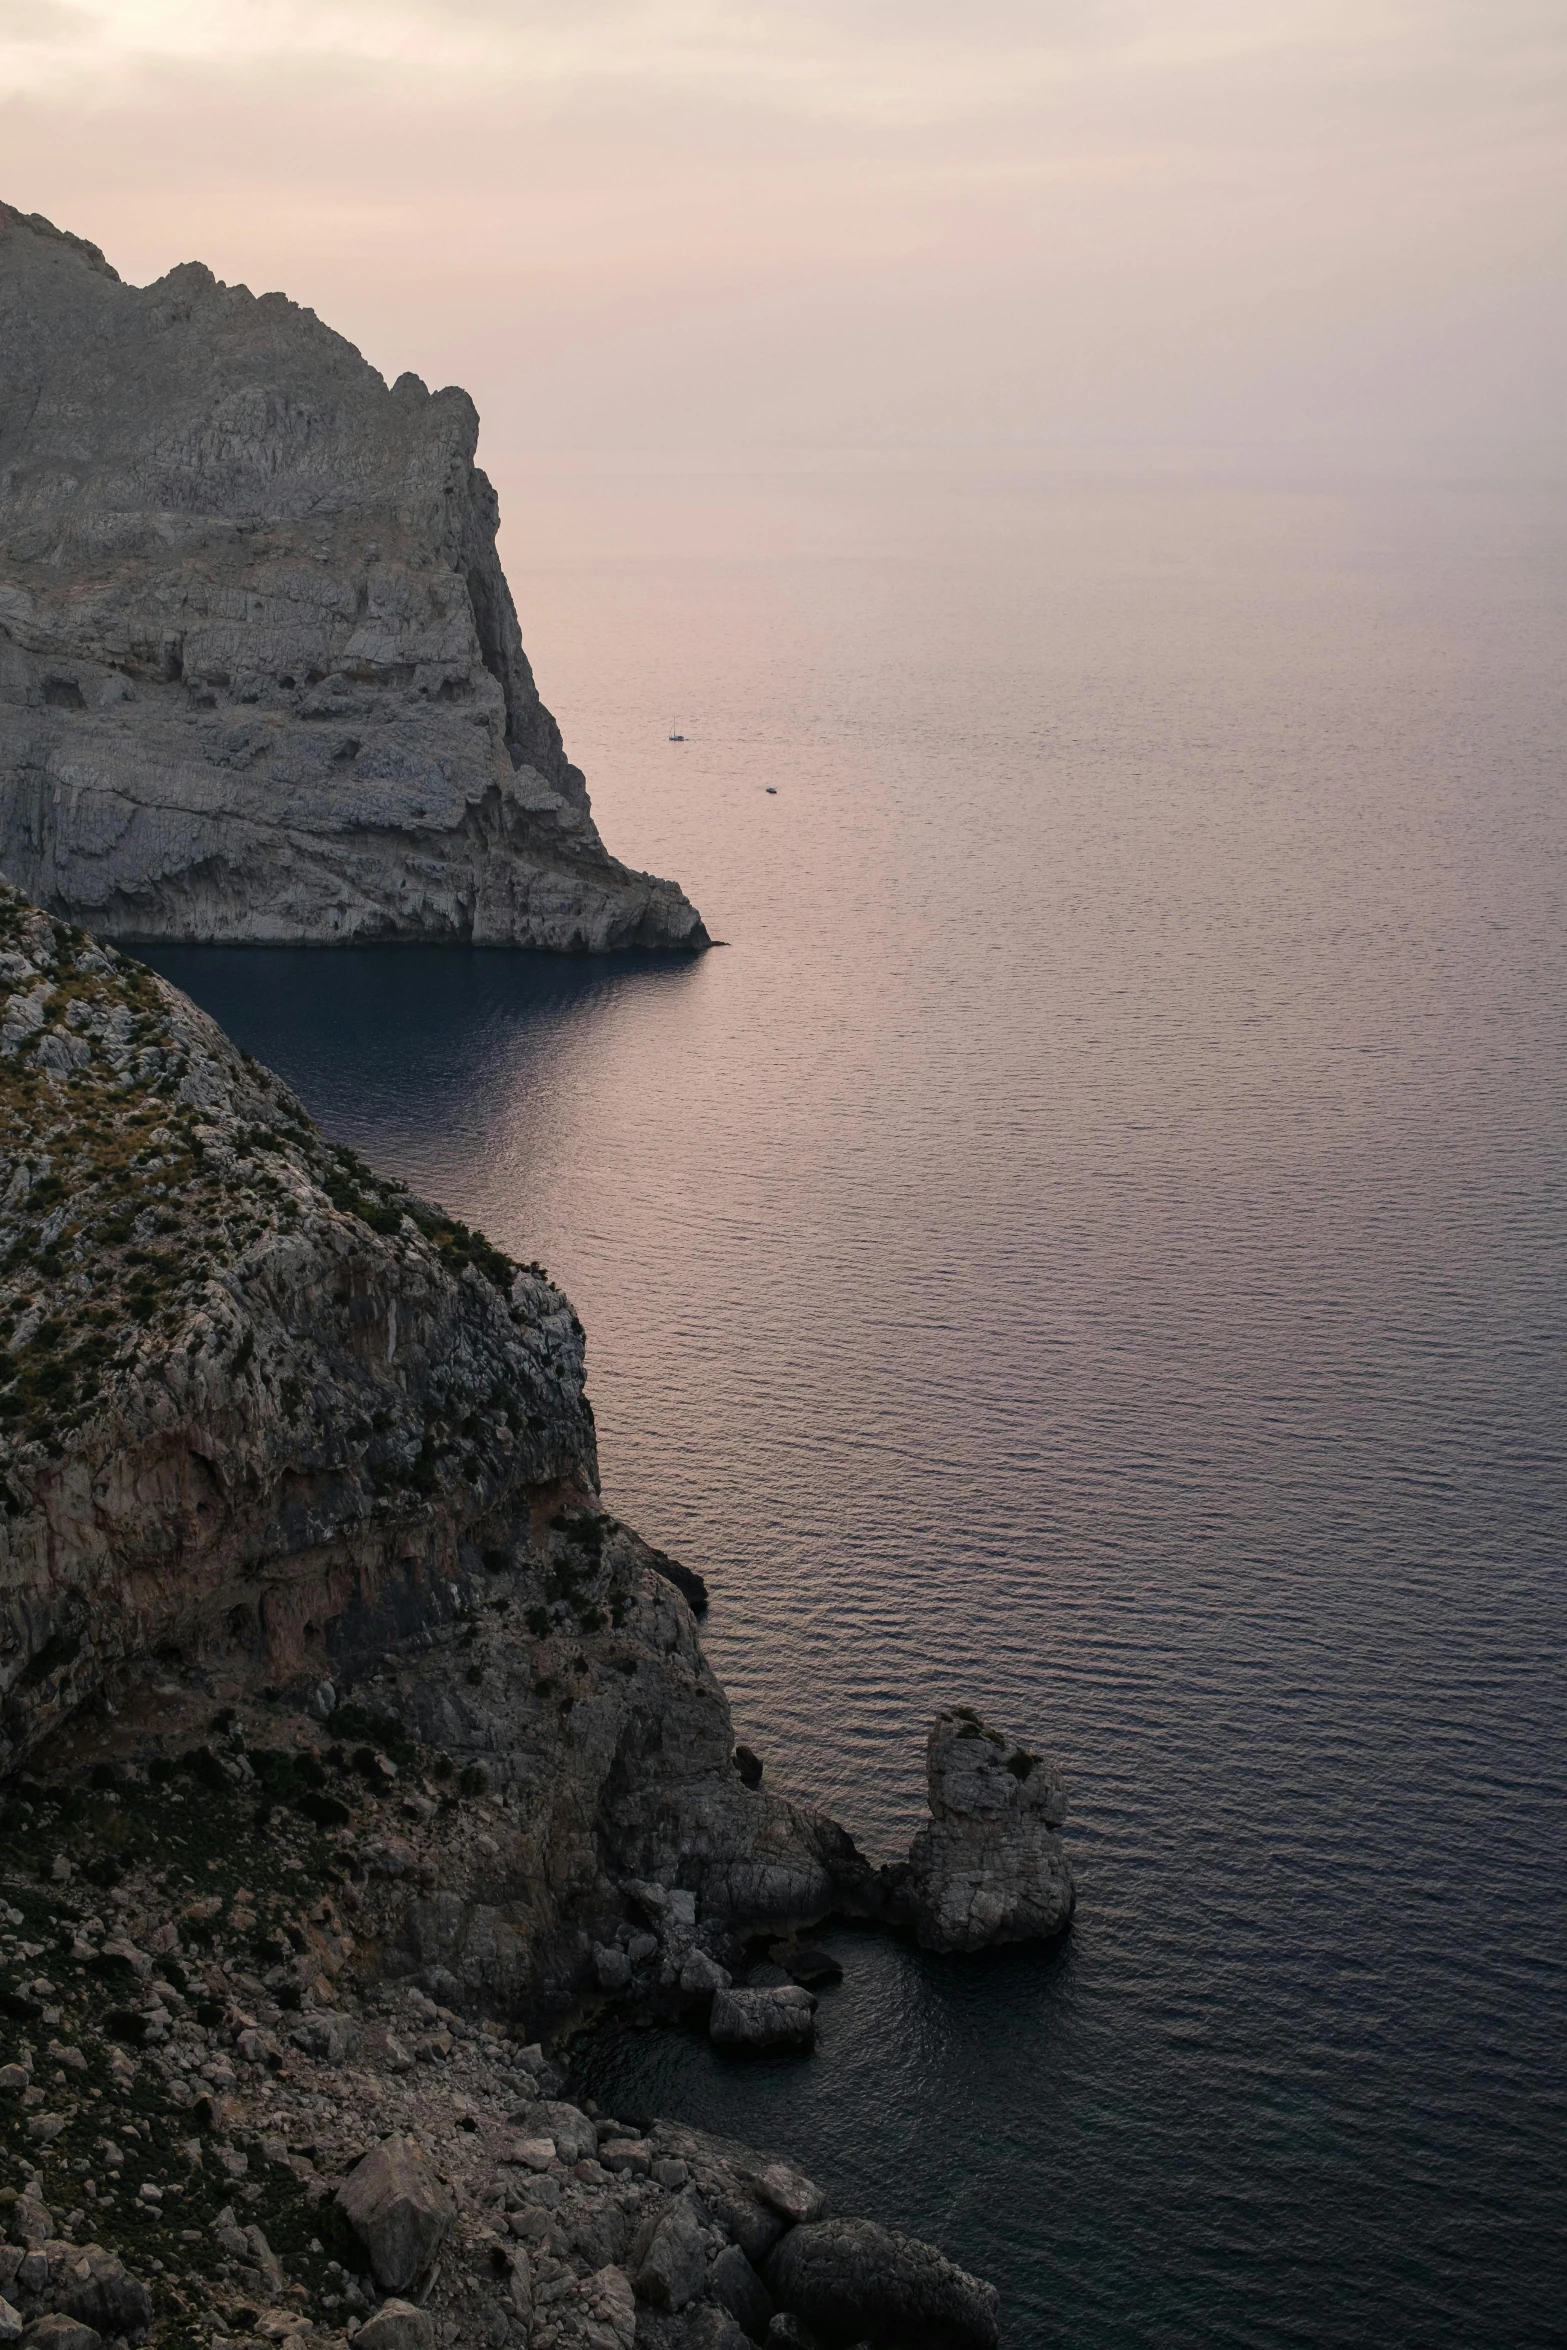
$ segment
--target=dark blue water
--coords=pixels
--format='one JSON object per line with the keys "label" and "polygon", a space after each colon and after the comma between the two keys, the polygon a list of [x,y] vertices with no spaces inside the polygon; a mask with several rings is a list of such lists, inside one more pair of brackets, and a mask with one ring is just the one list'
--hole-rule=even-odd
{"label": "dark blue water", "polygon": [[728,947],[696,964],[534,962],[488,951],[160,952],[155,960],[297,1085],[326,1126],[552,1268],[583,1311],[610,1501],[714,1585],[708,1645],[774,1781],[823,1798],[880,1858],[917,1822],[923,1729],[939,1701],[965,1698],[1062,1758],[1073,1792],[1080,1914],[1063,1949],[944,1963],[850,1932],[816,2058],[737,2069],[689,2034],[632,2036],[587,2060],[602,2103],[677,2112],[795,2151],[850,2205],[935,2238],[1003,2288],[1008,2344],[1536,2345],[1567,2340],[1567,1592],[1567,1099],[1563,644],[1567,510],[1557,494],[861,478],[537,492],[538,537],[595,549],[512,564],[529,646],[617,849],[680,875]]}

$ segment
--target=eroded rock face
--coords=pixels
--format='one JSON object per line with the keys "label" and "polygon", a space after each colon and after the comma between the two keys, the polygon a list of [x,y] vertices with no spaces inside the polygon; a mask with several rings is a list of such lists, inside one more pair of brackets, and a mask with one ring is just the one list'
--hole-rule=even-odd
{"label": "eroded rock face", "polygon": [[1065,1930],[1075,1904],[1075,1885],[1058,1830],[1066,1815],[1066,1791],[1054,1766],[988,1727],[972,1709],[958,1707],[938,1715],[927,1744],[928,1798],[933,1819],[913,1840],[905,1895],[920,1943],[938,1951],[970,1951],[999,1943],[1051,1938]]}
{"label": "eroded rock face", "polygon": [[191,262],[143,290],[123,285],[96,248],[0,204],[0,867],[35,899],[114,937],[338,941],[355,937],[452,938],[562,949],[702,948],[708,933],[678,887],[620,865],[598,839],[585,788],[535,687],[495,548],[498,503],[474,459],[479,419],[467,394],[403,376],[391,390],[351,345],[279,293],[253,297]]}
{"label": "eroded rock face", "polygon": [[286,1087],[236,1052],[211,1020],[140,966],[37,911],[0,884],[0,1307],[7,1351],[0,1367],[0,1729],[0,1766],[17,1759],[121,1662],[159,1647],[249,1658],[276,1678],[329,1672],[329,1625],[351,1652],[355,1622],[372,1637],[449,1611],[466,1544],[526,1531],[534,1492],[593,1485],[596,1468],[579,1324],[562,1294],[323,1141]]}
{"label": "eroded rock face", "polygon": [[[501,2011],[557,2013],[601,1978],[594,1947],[622,1955],[626,1988],[678,1998],[685,1971],[716,1981],[713,1939],[819,1918],[872,1876],[849,1838],[822,1815],[743,1783],[733,1767],[733,1721],[668,1564],[600,1507],[580,1324],[554,1285],[321,1139],[297,1101],[172,987],[0,887],[0,1769],[13,1767],[110,1685],[153,1740],[188,1747],[212,1711],[175,1728],[188,1675],[232,1699],[266,1686],[293,1690],[307,1721],[351,1690],[478,1779],[497,1804],[493,1834],[458,1851],[427,1800],[363,1844],[380,1929],[401,1963]],[[350,2054],[350,2027],[301,2023],[325,2061]]]}

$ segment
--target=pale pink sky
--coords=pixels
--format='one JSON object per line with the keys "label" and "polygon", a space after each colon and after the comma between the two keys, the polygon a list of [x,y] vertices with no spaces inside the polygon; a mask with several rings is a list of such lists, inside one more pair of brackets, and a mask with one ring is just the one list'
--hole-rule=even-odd
{"label": "pale pink sky", "polygon": [[1529,465],[1558,451],[1564,410],[1567,22],[1561,0],[655,0],[0,0],[0,196],[92,238],[138,283],[191,256],[258,291],[280,286],[352,337],[383,370],[464,382],[481,404],[491,465],[555,452],[737,453],[1040,443],[1484,445]]}

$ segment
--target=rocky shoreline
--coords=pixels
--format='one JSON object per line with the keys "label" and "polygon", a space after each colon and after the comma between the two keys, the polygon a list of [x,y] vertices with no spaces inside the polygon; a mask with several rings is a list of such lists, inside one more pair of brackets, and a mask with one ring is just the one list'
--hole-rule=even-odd
{"label": "rocky shoreline", "polygon": [[[775,1792],[734,1727],[696,1632],[701,1583],[603,1509],[580,1324],[550,1280],[322,1139],[299,1103],[179,994],[116,950],[0,891],[0,1479],[0,1762],[6,1785],[0,1872],[0,2286],[30,2347],[93,2350],[96,2340],[195,2343],[535,2344],[538,2350],[739,2350],[742,2343],[982,2350],[999,2339],[993,2295],[934,2251],[834,2214],[793,2166],[662,2123],[572,2109],[547,2049],[586,2011],[701,2018],[721,2046],[810,2048],[825,1963],[799,1936],[832,1914],[874,1919],[945,1951],[1061,1933],[1073,1904],[1059,1775],[962,1706],[937,1718],[927,1755],[932,1818],[904,1863],[878,1869],[826,1815]],[[429,2202],[430,2254],[410,2273],[379,2254],[364,2198],[391,2149]]]}
{"label": "rocky shoreline", "polygon": [[[234,1719],[169,1772],[100,1760],[62,1787],[23,1781],[6,1802],[0,1959],[7,1980],[0,2107],[7,2172],[0,2217],[0,2326],[48,2350],[95,2350],[100,2340],[185,2345],[296,2343],[300,2350],[429,2350],[429,2345],[530,2343],[533,2350],[742,2350],[749,2341],[788,2350],[861,2339],[985,2350],[999,2340],[994,2293],[928,2248],[865,2223],[829,2219],[822,2192],[793,2164],[667,2121],[622,2120],[567,2102],[562,2071],[516,2026],[447,2006],[441,1977],[388,1975],[381,1933],[389,1904],[363,1814],[385,1806],[363,1764],[352,1830],[322,1832],[300,1814],[257,1831],[253,1798],[277,1749],[254,1748],[254,1780],[226,1776],[246,1751]],[[447,1799],[449,1825],[482,1839],[493,1813],[483,1797]]]}

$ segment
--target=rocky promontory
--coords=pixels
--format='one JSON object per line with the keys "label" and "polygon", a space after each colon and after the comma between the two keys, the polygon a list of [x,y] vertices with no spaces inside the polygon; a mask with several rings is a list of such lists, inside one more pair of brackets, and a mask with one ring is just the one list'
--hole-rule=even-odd
{"label": "rocky promontory", "polygon": [[874,1870],[835,1821],[767,1783],[700,1648],[701,1582],[604,1508],[579,1321],[553,1282],[323,1137],[286,1086],[135,960],[0,886],[0,2336],[35,2350],[297,2344],[297,2350],[468,2350],[745,2350],[992,2350],[995,2296],[932,2248],[835,2212],[796,2166],[644,2114],[605,2116],[573,2103],[551,2049],[595,2012],[705,2017],[717,2045],[808,2049],[835,1963],[799,1932],[837,1912],[925,1929],[961,1878],[965,1931],[940,1947],[1060,1929],[1071,1912],[1055,1774],[967,1713],[945,1715],[932,1739],[933,1852]]}
{"label": "rocky promontory", "polygon": [[701,917],[675,885],[625,868],[601,844],[583,782],[535,685],[496,550],[497,498],[474,461],[479,421],[469,396],[403,375],[391,388],[348,342],[282,295],[226,285],[193,261],[143,289],[123,284],[96,246],[0,204],[0,868],[38,902],[114,938],[341,942],[352,938],[451,939],[556,949],[703,948]]}
{"label": "rocky promontory", "polygon": [[496,1850],[415,1901],[400,1931],[413,1960],[458,1971],[473,1994],[557,2009],[628,1914],[619,1883],[680,1884],[709,1925],[758,1929],[818,1917],[872,1874],[832,1822],[740,1777],[728,1705],[699,1646],[683,1573],[602,1508],[580,1323],[552,1283],[323,1139],[287,1087],[241,1055],[187,999],[116,950],[0,893],[0,1076],[6,1119],[0,1272],[0,1767],[13,1767],[84,1705],[198,1684],[235,1700],[272,1687],[321,1710],[320,1691],[350,1685],[485,1782],[502,1806]]}

